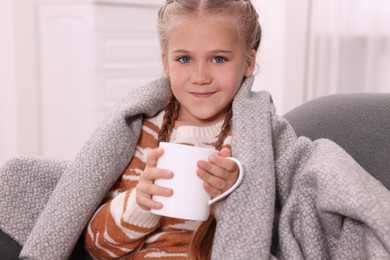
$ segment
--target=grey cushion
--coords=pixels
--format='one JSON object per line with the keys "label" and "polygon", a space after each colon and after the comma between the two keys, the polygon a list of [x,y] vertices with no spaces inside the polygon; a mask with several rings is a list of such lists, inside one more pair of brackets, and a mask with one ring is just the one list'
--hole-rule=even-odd
{"label": "grey cushion", "polygon": [[390,93],[357,93],[355,94],[339,94],[326,96],[312,100],[301,105],[287,113],[284,116],[292,125],[298,136],[306,136],[313,140],[321,138],[331,139],[342,147],[368,172],[390,189]]}
{"label": "grey cushion", "polygon": [[[19,259],[19,255],[22,249],[22,246],[17,242],[1,230],[0,231],[0,259],[7,260],[15,260]],[[69,256],[69,260],[91,260],[92,258],[85,249],[83,243],[83,239],[80,239],[76,245],[70,257]]]}
{"label": "grey cushion", "polygon": [[15,260],[19,259],[19,255],[21,251],[22,247],[19,243],[14,240],[9,236],[1,230],[0,231],[0,259],[9,260]]}

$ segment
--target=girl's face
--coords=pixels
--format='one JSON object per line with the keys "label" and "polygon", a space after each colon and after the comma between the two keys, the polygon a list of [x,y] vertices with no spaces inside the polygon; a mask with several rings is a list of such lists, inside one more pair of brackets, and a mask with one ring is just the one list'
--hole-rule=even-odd
{"label": "girl's face", "polygon": [[235,29],[210,16],[196,16],[186,19],[177,27],[170,31],[166,49],[162,55],[165,73],[170,77],[171,88],[173,93],[180,104],[179,116],[177,121],[177,125],[189,123],[195,125],[207,125],[221,120],[227,111],[229,106],[241,85],[243,78],[253,74],[256,51],[251,52],[252,62],[245,59],[244,47]]}

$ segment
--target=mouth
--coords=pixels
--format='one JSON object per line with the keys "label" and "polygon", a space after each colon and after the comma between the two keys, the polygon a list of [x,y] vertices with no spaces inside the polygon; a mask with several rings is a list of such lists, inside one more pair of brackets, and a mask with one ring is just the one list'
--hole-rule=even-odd
{"label": "mouth", "polygon": [[195,97],[200,98],[207,98],[215,94],[217,92],[191,92],[189,93]]}

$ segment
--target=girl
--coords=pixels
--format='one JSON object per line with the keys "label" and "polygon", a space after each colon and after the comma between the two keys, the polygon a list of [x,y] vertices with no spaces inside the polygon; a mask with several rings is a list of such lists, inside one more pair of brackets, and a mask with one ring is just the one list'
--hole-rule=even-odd
{"label": "girl", "polygon": [[[336,144],[326,139],[312,141],[305,137],[298,137],[285,119],[276,115],[269,92],[251,92],[255,57],[260,41],[260,28],[255,10],[249,1],[221,0],[200,1],[192,0],[168,1],[159,14],[159,27],[164,67],[168,77],[148,84],[131,92],[99,127],[72,162],[61,162],[37,158],[16,158],[7,162],[0,169],[0,230],[0,243],[4,234],[16,239],[23,247],[20,257],[24,259],[68,259],[86,224],[85,247],[97,259],[121,258],[126,259],[209,259],[390,259],[390,192],[367,172]],[[197,174],[203,179],[205,189],[214,197],[229,188],[237,179],[237,166],[226,158],[232,153],[245,167],[245,175],[241,184],[220,206],[213,209],[208,221],[202,223],[156,216],[150,213],[149,209],[162,207],[151,198],[155,194],[170,196],[173,191],[153,185],[155,178],[172,178],[173,173],[156,168],[156,161],[163,152],[156,148],[161,140],[200,146],[214,146],[221,151],[208,161],[199,161]],[[105,203],[100,203],[109,190]],[[77,255],[70,259],[83,259]]]}
{"label": "girl", "polygon": [[163,154],[163,150],[156,148],[161,140],[198,146],[213,147],[220,150],[219,155],[210,157],[209,161],[199,161],[197,174],[204,182],[204,187],[213,198],[231,187],[237,179],[238,169],[234,162],[225,157],[231,156],[230,144],[232,111],[231,104],[243,81],[253,74],[257,50],[259,46],[261,32],[257,14],[251,2],[242,0],[169,0],[159,11],[158,25],[164,70],[169,79],[172,92],[164,111],[143,121],[142,132],[137,144],[136,152],[126,170],[108,194],[106,203],[99,208],[89,223],[85,239],[86,248],[96,259],[103,259],[123,257],[134,259],[153,258],[176,259],[209,259],[216,222],[217,209],[212,208],[212,213],[207,222],[201,223],[158,216],[149,212],[150,209],[157,209],[164,206],[152,199],[152,195],[172,196],[172,190],[154,185],[154,180],[160,178],[172,178],[174,173],[156,168],[157,159]]}

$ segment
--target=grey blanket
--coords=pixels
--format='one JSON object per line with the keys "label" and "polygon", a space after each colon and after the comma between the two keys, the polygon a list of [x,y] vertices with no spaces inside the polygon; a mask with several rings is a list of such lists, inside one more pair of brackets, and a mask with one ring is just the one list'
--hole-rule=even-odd
{"label": "grey blanket", "polygon": [[[328,140],[311,141],[303,137],[297,138],[293,130],[284,119],[275,115],[270,95],[265,92],[251,92],[252,77],[244,83],[234,101],[233,108],[233,156],[241,160],[245,168],[245,176],[241,186],[224,201],[218,222],[212,255],[212,259],[268,259],[272,257],[284,259],[390,259],[390,192],[361,168],[354,160],[337,145]],[[121,174],[128,164],[139,136],[143,116],[152,116],[163,108],[169,92],[169,83],[165,78],[135,90],[122,100],[111,114],[87,142],[73,161],[65,162],[34,158],[18,158],[8,161],[0,170],[0,228],[24,245],[21,256],[26,259],[67,259],[91,216],[111,186]]]}

